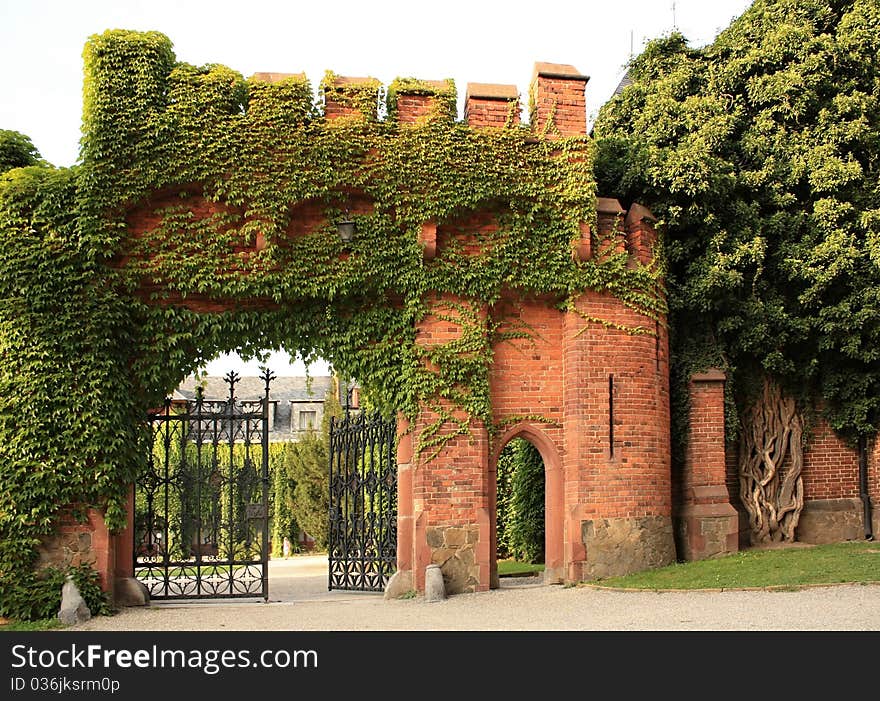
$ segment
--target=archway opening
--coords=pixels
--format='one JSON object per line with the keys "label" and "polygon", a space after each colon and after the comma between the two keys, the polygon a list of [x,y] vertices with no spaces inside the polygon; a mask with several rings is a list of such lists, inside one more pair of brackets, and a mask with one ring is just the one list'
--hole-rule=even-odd
{"label": "archway opening", "polygon": [[533,444],[524,438],[518,436],[505,445],[498,457],[496,474],[495,543],[495,558],[499,587],[502,579],[509,582],[508,578],[531,577],[542,577],[546,557],[545,466],[541,454]]}
{"label": "archway opening", "polygon": [[227,387],[224,379],[231,370],[239,375],[238,394],[244,400],[257,400],[263,397],[263,384],[260,377],[264,367],[270,369],[274,376],[269,385],[268,439],[269,445],[269,555],[272,560],[286,559],[299,554],[326,554],[328,534],[327,478],[329,418],[340,418],[347,405],[355,412],[358,408],[358,384],[341,377],[328,362],[320,358],[305,362],[300,354],[291,355],[284,350],[264,349],[246,361],[236,352],[220,354],[185,379],[175,391],[189,400],[194,398],[196,387],[202,387],[205,398],[224,399]]}
{"label": "archway opening", "polygon": [[[273,600],[307,599],[327,595],[332,497],[329,493],[330,424],[350,417],[355,427],[362,408],[359,383],[335,370],[329,362],[293,360],[285,351],[249,351],[243,360],[239,349],[217,355],[180,379],[162,406],[149,411],[149,464],[136,481],[132,512],[136,577],[158,598],[194,598],[267,596]],[[356,465],[360,474],[373,467],[369,454]]]}

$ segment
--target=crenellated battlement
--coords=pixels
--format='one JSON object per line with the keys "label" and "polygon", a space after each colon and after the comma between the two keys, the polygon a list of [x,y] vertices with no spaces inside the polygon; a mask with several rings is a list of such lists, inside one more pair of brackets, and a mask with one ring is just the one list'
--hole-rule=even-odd
{"label": "crenellated battlement", "polygon": [[[391,118],[402,124],[417,124],[429,118],[439,118],[454,121],[458,119],[456,86],[452,80],[430,80],[411,78],[398,78],[386,87],[377,78],[342,76],[328,71],[318,88],[318,113],[329,119],[359,117],[370,120]],[[586,104],[584,94],[588,78],[571,65],[536,62],[529,97],[529,112],[531,131],[548,138],[586,135]],[[519,127],[522,123],[521,96],[516,85],[468,82],[466,88],[462,121],[475,128],[504,128]],[[247,80],[251,85],[297,82],[309,84],[304,73],[257,72]],[[384,105],[381,100],[383,94],[387,96]]]}

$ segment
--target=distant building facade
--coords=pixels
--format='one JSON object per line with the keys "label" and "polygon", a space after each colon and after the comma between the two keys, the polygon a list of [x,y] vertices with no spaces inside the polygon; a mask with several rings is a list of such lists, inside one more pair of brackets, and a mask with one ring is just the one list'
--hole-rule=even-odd
{"label": "distant building facade", "polygon": [[[333,376],[287,376],[274,378],[270,385],[269,438],[270,442],[283,442],[296,441],[310,429],[319,430],[324,416],[326,398],[337,391],[337,382]],[[221,375],[202,377],[190,376],[175,390],[172,401],[195,400],[198,386],[202,385],[204,399],[226,401],[229,396],[229,386]],[[235,383],[235,395],[238,401],[262,400],[265,393],[264,382],[261,378],[244,376]]]}

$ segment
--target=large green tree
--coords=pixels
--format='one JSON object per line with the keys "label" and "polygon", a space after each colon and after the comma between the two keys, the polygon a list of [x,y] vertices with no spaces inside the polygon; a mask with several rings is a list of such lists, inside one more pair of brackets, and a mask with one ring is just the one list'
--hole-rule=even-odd
{"label": "large green tree", "polygon": [[28,136],[16,131],[0,129],[0,173],[16,168],[39,165],[45,165],[41,155]]}
{"label": "large green tree", "polygon": [[802,500],[800,473],[803,431],[809,426],[811,408],[821,407],[833,427],[846,437],[873,434],[880,416],[880,81],[880,5],[874,0],[758,0],[710,45],[696,50],[678,33],[652,42],[628,67],[632,83],[602,108],[595,125],[599,191],[647,205],[662,222],[667,262],[677,437],[684,436],[682,417],[686,416],[685,381],[691,371],[710,365],[723,366],[730,378],[729,436],[740,435],[740,492],[751,518],[753,541],[793,539]]}

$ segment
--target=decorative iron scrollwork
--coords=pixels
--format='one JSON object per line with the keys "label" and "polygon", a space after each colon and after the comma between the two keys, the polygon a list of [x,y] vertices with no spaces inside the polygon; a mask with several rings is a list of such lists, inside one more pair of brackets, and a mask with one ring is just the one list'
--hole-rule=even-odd
{"label": "decorative iron scrollwork", "polygon": [[396,567],[397,505],[396,422],[383,419],[380,414],[359,414],[331,420],[329,486],[330,499],[329,514],[329,589],[369,591],[382,591]]}
{"label": "decorative iron scrollwork", "polygon": [[152,599],[187,599],[241,597],[268,597],[268,427],[269,387],[274,374],[264,370],[265,396],[260,400],[243,402],[235,398],[235,385],[240,378],[232,371],[225,378],[230,392],[226,400],[206,400],[199,390],[195,400],[177,401],[166,399],[161,410],[150,412],[147,421],[146,469],[135,482],[135,532],[134,576],[145,584]]}

